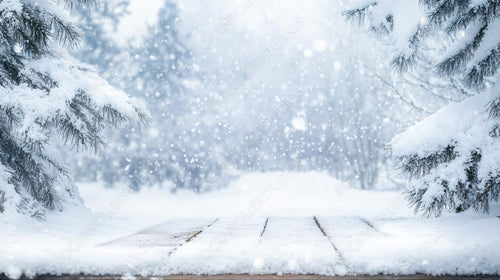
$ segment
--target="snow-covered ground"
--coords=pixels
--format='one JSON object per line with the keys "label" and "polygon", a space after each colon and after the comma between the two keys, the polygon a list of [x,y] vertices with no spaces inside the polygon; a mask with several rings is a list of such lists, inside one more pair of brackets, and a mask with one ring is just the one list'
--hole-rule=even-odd
{"label": "snow-covered ground", "polygon": [[66,212],[51,214],[44,223],[20,216],[8,217],[0,221],[0,271],[14,278],[24,273],[30,276],[41,273],[136,274],[145,275],[243,273],[308,273],[332,275],[357,274],[409,274],[418,273],[441,274],[500,274],[500,207],[496,204],[489,215],[470,212],[458,214],[447,214],[440,218],[425,219],[414,215],[408,208],[400,191],[365,191],[354,189],[322,173],[280,173],[248,174],[233,182],[230,187],[205,194],[197,194],[187,191],[172,194],[165,189],[150,188],[137,193],[130,193],[124,189],[105,189],[99,184],[78,184],[87,208],[70,209]]}

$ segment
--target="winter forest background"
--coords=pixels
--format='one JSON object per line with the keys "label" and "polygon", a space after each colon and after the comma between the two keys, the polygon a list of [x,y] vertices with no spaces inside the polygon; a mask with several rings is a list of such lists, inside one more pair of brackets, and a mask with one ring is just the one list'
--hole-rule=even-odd
{"label": "winter forest background", "polygon": [[[18,211],[42,217],[44,210],[62,208],[59,202],[76,199],[74,182],[100,181],[108,187],[126,183],[133,191],[158,185],[173,192],[183,188],[202,193],[226,187],[230,181],[245,173],[277,171],[322,171],[359,189],[405,189],[411,204],[420,212],[439,215],[444,208],[459,212],[471,208],[488,212],[488,203],[497,200],[500,192],[497,153],[499,103],[495,90],[496,71],[499,61],[499,3],[494,1],[419,1],[353,1],[168,1],[119,0],[99,1],[87,8],[86,1],[40,1],[39,5],[27,4],[23,1],[3,0],[0,5],[3,47],[0,83],[2,87],[1,119],[0,213],[14,200]],[[25,86],[39,96],[39,91],[57,95],[48,104],[14,98],[11,94]],[[88,74],[93,70],[102,78],[98,88]],[[100,91],[116,91],[116,99],[102,95]],[[57,93],[55,89],[65,89],[76,94]],[[53,133],[64,136],[56,142]],[[62,73],[83,73],[69,77]],[[78,28],[83,36],[78,44]],[[72,11],[61,17],[62,10]]]}
{"label": "winter forest background", "polygon": [[[276,7],[268,10],[267,4],[248,0],[238,4],[164,1],[156,11],[146,11],[152,16],[157,16],[156,22],[136,37],[122,38],[123,20],[134,18],[134,6],[128,1],[110,1],[101,4],[97,10],[83,14],[82,26],[85,32],[84,47],[73,53],[78,59],[96,66],[97,71],[115,86],[136,97],[145,99],[154,120],[148,129],[124,128],[119,134],[113,133],[110,148],[98,157],[85,157],[69,162],[79,180],[101,179],[111,184],[117,181],[127,181],[133,189],[153,184],[165,184],[173,189],[184,188],[202,191],[223,187],[229,180],[241,172],[287,170],[301,171],[323,170],[360,188],[397,187],[398,182],[384,148],[388,141],[411,124],[460,96],[456,89],[461,87],[452,83],[430,87],[431,74],[417,78],[413,76],[395,77],[390,73],[387,50],[367,35],[363,30],[351,25],[339,16],[344,6],[339,2],[318,1],[297,7],[283,3],[273,3]],[[422,62],[421,73],[428,73],[430,66]]]}

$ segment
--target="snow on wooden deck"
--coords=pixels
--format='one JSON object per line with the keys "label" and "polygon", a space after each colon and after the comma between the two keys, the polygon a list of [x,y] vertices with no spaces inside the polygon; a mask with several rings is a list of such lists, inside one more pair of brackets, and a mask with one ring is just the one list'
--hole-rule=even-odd
{"label": "snow on wooden deck", "polygon": [[277,271],[286,271],[290,273],[312,273],[320,271],[323,274],[334,274],[345,273],[345,267],[338,253],[334,250],[329,241],[323,234],[314,221],[313,217],[303,217],[299,218],[287,217],[270,217],[265,231],[261,238],[261,242],[258,248],[260,256],[254,263],[254,267],[268,272]]}
{"label": "snow on wooden deck", "polygon": [[204,231],[184,246],[171,255],[168,261],[170,266],[178,273],[189,271],[193,273],[202,273],[206,271],[218,271],[226,273],[237,271],[249,272],[253,264],[253,260],[256,256],[261,230],[265,223],[265,218],[253,218],[243,221],[239,221],[231,219],[220,219],[212,226]]}
{"label": "snow on wooden deck", "polygon": [[[289,275],[281,279],[302,279],[294,276],[314,275],[306,279],[325,279],[317,275],[339,276],[358,275],[374,275],[374,279],[385,279],[376,275],[459,275],[498,274],[500,266],[500,254],[498,249],[500,242],[500,219],[489,216],[476,217],[468,219],[453,216],[426,220],[408,217],[368,219],[356,216],[335,217],[322,215],[295,217],[271,216],[253,216],[242,219],[233,217],[217,218],[173,219],[148,227],[133,234],[98,243],[89,242],[78,247],[66,246],[61,250],[60,238],[49,244],[56,244],[53,250],[43,249],[43,258],[54,262],[52,266],[40,261],[41,255],[33,250],[21,258],[11,258],[11,262],[30,268],[40,274],[66,274],[69,278],[82,272],[91,276],[105,275],[164,276],[173,275],[174,279],[200,279],[195,275],[227,275],[218,279],[235,279],[237,274],[240,279],[272,279],[272,275]],[[6,273],[15,279],[22,274],[12,266]],[[0,262],[0,266],[10,263]]]}
{"label": "snow on wooden deck", "polygon": [[210,226],[218,220],[216,219],[175,219],[151,227],[137,233],[102,244],[101,246],[114,246],[137,247],[158,247],[156,246],[171,247],[173,251],[175,248],[192,239],[202,232],[205,228]]}
{"label": "snow on wooden deck", "polygon": [[168,263],[178,272],[203,273],[207,271],[217,271],[221,273],[232,273],[236,271],[243,273],[274,273],[278,272],[297,273],[318,273],[330,275],[346,273],[346,268],[340,252],[336,249],[318,225],[315,217],[256,217],[244,220],[220,219],[172,220],[149,228],[132,235],[108,242],[100,246],[109,247],[168,247]]}
{"label": "snow on wooden deck", "polygon": [[[369,273],[376,270],[380,273],[389,273],[394,264],[399,264],[401,271],[412,275],[415,271],[433,273],[437,268],[430,263],[434,259],[442,264],[444,259],[449,259],[448,266],[453,266],[454,261],[461,258],[470,258],[470,256],[460,256],[464,252],[461,243],[454,247],[446,240],[452,240],[454,232],[460,232],[460,224],[445,224],[429,221],[419,228],[414,227],[412,219],[367,220],[361,217],[312,217],[254,217],[246,219],[183,219],[169,221],[128,236],[103,244],[104,247],[116,246],[131,247],[166,247],[165,255],[169,255],[158,264],[168,268],[169,274],[229,274],[237,272],[243,274],[306,274],[341,275]],[[480,236],[480,239],[474,238],[470,245],[485,248],[492,242],[499,242],[498,236],[492,232],[481,233],[480,220],[478,226],[471,236]],[[461,274],[470,272],[457,267],[456,271]],[[486,260],[478,258],[478,262]]]}

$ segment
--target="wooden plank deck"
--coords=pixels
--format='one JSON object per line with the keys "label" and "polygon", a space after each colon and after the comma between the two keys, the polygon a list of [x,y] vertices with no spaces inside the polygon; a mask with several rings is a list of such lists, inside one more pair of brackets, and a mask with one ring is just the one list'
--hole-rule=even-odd
{"label": "wooden plank deck", "polygon": [[[466,280],[500,280],[500,276],[490,275],[466,276],[445,275],[443,276],[416,275],[403,275],[399,276],[395,275],[370,275],[348,276],[338,276],[334,277],[330,276],[312,275],[258,275],[236,274],[226,274],[222,275],[178,275],[166,276],[140,277],[132,278],[138,280],[221,280],[423,280],[427,279]],[[47,275],[43,275],[33,279],[36,280],[123,280],[128,278],[116,275],[95,276],[89,275],[65,275],[59,276]],[[7,280],[8,278],[0,275],[0,280]],[[22,278],[19,280],[26,280],[26,278]]]}
{"label": "wooden plank deck", "polygon": [[[186,219],[172,220],[147,228],[136,233],[101,244],[99,247],[107,247],[122,246],[127,247],[164,248],[169,261],[182,264],[188,261],[195,267],[201,267],[212,264],[214,260],[230,264],[224,272],[237,271],[267,273],[263,275],[247,274],[197,275],[161,275],[154,277],[125,277],[118,275],[43,275],[36,278],[42,280],[71,280],[75,279],[90,280],[138,279],[151,280],[192,280],[196,279],[275,280],[314,280],[395,279],[410,280],[433,279],[500,279],[499,275],[457,275],[433,276],[420,274],[414,275],[388,275],[330,276],[294,274],[276,275],[274,271],[282,271],[274,268],[290,267],[290,262],[297,267],[286,270],[290,273],[310,273],[321,271],[326,274],[344,274],[349,275],[359,269],[350,265],[364,256],[371,258],[380,258],[384,253],[368,247],[369,251],[361,249],[380,241],[390,241],[394,236],[412,234],[421,236],[424,241],[426,234],[431,237],[433,242],[439,238],[452,239],[447,232],[434,232],[439,226],[430,224],[414,233],[412,227],[405,227],[405,220],[368,220],[361,217],[330,217],[313,216],[309,217],[254,217],[242,220],[209,218],[205,219]],[[422,247],[414,255],[421,257],[432,256],[433,243],[421,243]],[[411,252],[415,245],[404,243],[391,249]],[[259,266],[273,263],[262,272]],[[0,275],[0,280],[9,279],[4,275]],[[171,273],[181,273],[185,270],[181,269]],[[240,262],[231,262],[238,258]],[[191,266],[185,272],[192,271]]]}

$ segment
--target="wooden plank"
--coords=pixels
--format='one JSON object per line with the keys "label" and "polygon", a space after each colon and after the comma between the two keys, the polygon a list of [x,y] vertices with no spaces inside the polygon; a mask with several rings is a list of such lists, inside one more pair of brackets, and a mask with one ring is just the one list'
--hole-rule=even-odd
{"label": "wooden plank", "polygon": [[[482,279],[487,280],[500,280],[500,276],[496,275],[488,275],[466,276],[454,275],[434,276],[417,274],[419,275],[369,275],[347,276],[337,276],[333,277],[329,276],[313,275],[296,275],[292,274],[278,275],[260,275],[238,274],[224,274],[222,275],[178,275],[164,276],[144,277],[138,276],[133,279],[140,280],[157,280],[161,279],[168,280],[248,280],[330,280],[400,280],[416,280],[433,279],[437,280],[442,279],[449,280],[453,279],[460,280],[478,280]],[[83,275],[64,275],[60,276],[44,275],[33,279],[46,280],[74,280],[78,279],[85,280],[123,280],[124,278],[118,275],[105,275],[101,276]],[[9,279],[4,276],[0,275],[0,280]],[[23,280],[28,278],[20,278]]]}
{"label": "wooden plank", "polygon": [[176,250],[169,258],[169,262],[181,265],[186,264],[193,265],[188,268],[194,269],[201,264],[204,264],[200,267],[219,267],[221,263],[229,269],[237,270],[244,266],[249,270],[252,266],[257,250],[260,235],[266,219],[265,217],[250,217],[245,219],[222,218],[213,226],[205,230],[199,237]]}
{"label": "wooden plank", "polygon": [[169,247],[176,248],[182,244],[190,241],[202,232],[205,228],[209,227],[217,221],[217,219],[174,219],[148,228],[137,233],[101,244],[100,246],[113,246],[136,247],[145,247],[149,248],[154,247]]}
{"label": "wooden plank", "polygon": [[318,222],[320,223],[325,233],[335,244],[338,250],[341,252],[351,253],[361,246],[371,238],[376,237],[384,238],[388,236],[387,234],[379,230],[369,221],[360,217],[317,217]]}
{"label": "wooden plank", "polygon": [[322,271],[326,274],[337,274],[345,272],[345,267],[339,255],[332,247],[327,238],[321,233],[312,217],[270,217],[264,234],[259,245],[260,257],[260,267],[266,267],[270,272],[281,271],[285,273],[309,273]]}

